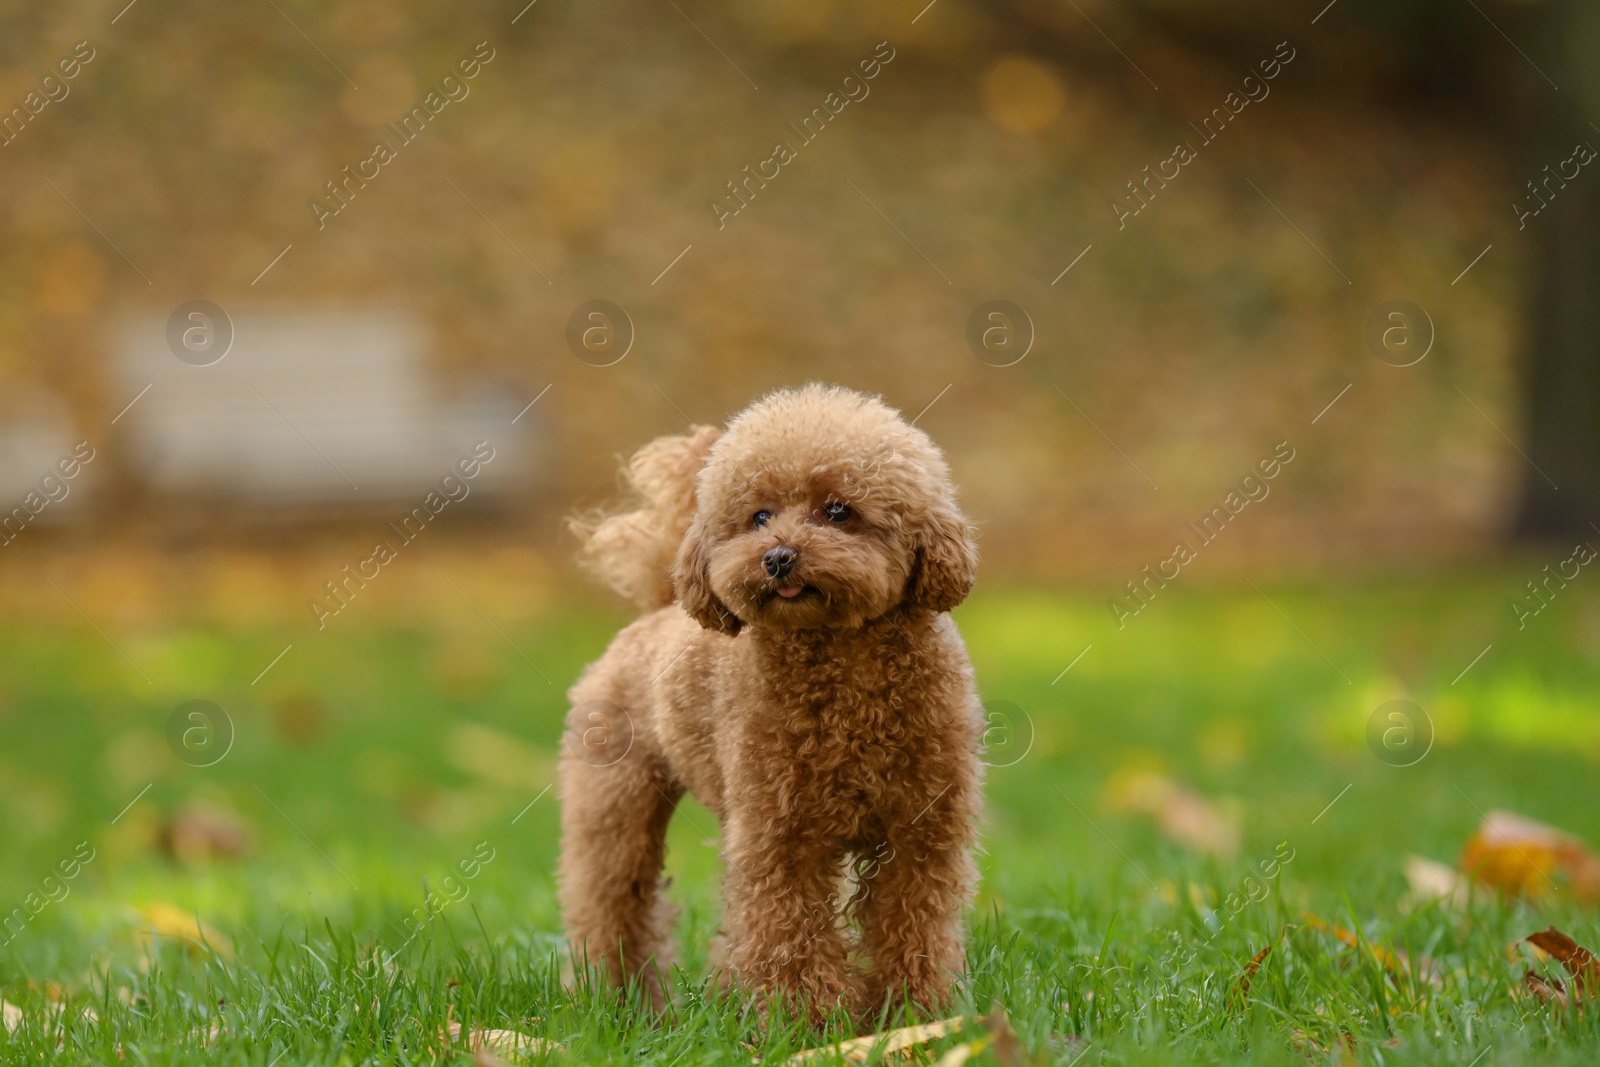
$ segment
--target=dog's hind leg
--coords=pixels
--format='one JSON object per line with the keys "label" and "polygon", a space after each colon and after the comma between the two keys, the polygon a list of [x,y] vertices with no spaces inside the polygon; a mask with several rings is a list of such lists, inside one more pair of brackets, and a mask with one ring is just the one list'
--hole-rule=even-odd
{"label": "dog's hind leg", "polygon": [[666,830],[683,789],[672,781],[659,762],[635,750],[610,765],[594,765],[570,751],[563,754],[559,771],[562,830],[558,893],[567,935],[578,964],[596,967],[616,987],[634,979],[641,981],[658,1009],[666,1004],[660,978],[669,972],[673,909],[661,894]]}

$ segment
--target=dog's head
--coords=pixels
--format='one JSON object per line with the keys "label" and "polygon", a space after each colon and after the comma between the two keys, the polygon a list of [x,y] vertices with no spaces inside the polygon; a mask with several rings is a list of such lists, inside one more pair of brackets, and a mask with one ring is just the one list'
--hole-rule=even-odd
{"label": "dog's head", "polygon": [[743,625],[781,629],[857,627],[905,603],[945,612],[964,600],[974,583],[977,558],[967,522],[955,505],[953,485],[943,456],[929,438],[877,399],[837,387],[810,385],[772,393],[739,415],[713,447],[697,479],[697,511],[677,557],[674,576],[678,600],[703,626],[735,635]]}

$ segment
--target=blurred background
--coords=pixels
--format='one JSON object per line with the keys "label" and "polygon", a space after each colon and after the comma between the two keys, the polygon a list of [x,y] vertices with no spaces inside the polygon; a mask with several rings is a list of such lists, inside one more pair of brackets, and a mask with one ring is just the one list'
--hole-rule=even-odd
{"label": "blurred background", "polygon": [[[70,545],[136,552],[249,545],[266,559],[330,536],[333,524],[392,513],[475,439],[503,445],[491,482],[448,525],[565,560],[559,515],[610,494],[615,457],[653,434],[724,419],[767,388],[810,379],[843,381],[918,413],[949,452],[984,537],[987,574],[1087,578],[1137,562],[1279,440],[1304,452],[1270,505],[1213,550],[1217,559],[1290,567],[1483,557],[1516,532],[1577,533],[1594,514],[1593,184],[1547,177],[1595,132],[1592,16],[1579,4],[1338,3],[1319,15],[1310,4],[1046,3],[832,4],[641,5],[636,9],[535,4],[515,22],[495,3],[437,6],[347,0],[293,11],[179,3],[151,12],[72,2],[7,15],[0,100],[7,104],[0,312],[5,502],[18,501],[64,449],[87,439],[98,458],[10,552]],[[1032,351],[1009,367],[974,359],[965,337],[969,315],[990,298],[1018,303],[1032,320]],[[594,367],[568,351],[567,319],[592,298],[625,308],[635,340],[619,363]],[[164,326],[178,307],[208,300],[232,321],[232,352],[208,368],[173,359]],[[1413,367],[1385,366],[1364,341],[1369,314],[1393,299],[1421,306],[1433,348]],[[866,96],[800,132],[852,71]],[[430,91],[444,106],[409,142],[395,132]],[[761,188],[750,179],[783,140],[797,157]],[[1160,186],[1148,180],[1182,142],[1198,157]],[[883,41],[894,58],[870,81],[857,68]],[[461,78],[480,41],[496,58]],[[452,71],[468,95],[452,101],[439,84]],[[1313,428],[1311,418],[1348,384],[1351,392]],[[91,59],[61,78],[78,45]],[[380,140],[396,158],[368,165]]]}
{"label": "blurred background", "polygon": [[[615,498],[617,460],[654,435],[725,420],[769,388],[822,379],[881,394],[945,447],[984,553],[979,595],[962,611],[987,698],[1013,699],[1036,765],[1091,794],[1130,769],[1162,767],[1215,794],[1317,808],[1356,773],[1386,773],[1364,741],[1369,712],[1391,697],[1422,701],[1443,753],[1458,745],[1488,796],[1599,837],[1594,808],[1569,794],[1600,758],[1592,696],[1600,607],[1569,563],[1599,531],[1600,279],[1600,11],[1577,0],[1222,0],[669,1],[662,3],[63,0],[0,14],[0,659],[0,793],[7,883],[23,888],[79,835],[98,842],[105,915],[132,903],[257,915],[361,908],[347,888],[392,882],[397,899],[480,836],[526,834],[503,888],[504,912],[553,937],[554,802],[546,799],[568,685],[628,613],[578,573],[564,518]],[[1439,818],[1306,843],[1309,866],[1379,840],[1447,860],[1481,815],[1421,772],[1344,802],[1376,820],[1401,797]],[[1021,847],[1045,817],[1023,771],[995,771],[995,852]],[[1169,586],[1131,588],[1180,541],[1199,551]],[[1226,501],[1274,450],[1282,462],[1262,500]],[[194,699],[219,708],[192,745],[177,709]],[[1013,867],[1018,895],[1049,880],[1055,858]],[[1278,828],[1244,819],[1247,851],[1270,847]],[[13,950],[48,971],[51,941],[19,942]],[[1221,506],[1227,527],[1209,542],[1192,527]],[[1086,826],[1074,848],[1110,852]]]}

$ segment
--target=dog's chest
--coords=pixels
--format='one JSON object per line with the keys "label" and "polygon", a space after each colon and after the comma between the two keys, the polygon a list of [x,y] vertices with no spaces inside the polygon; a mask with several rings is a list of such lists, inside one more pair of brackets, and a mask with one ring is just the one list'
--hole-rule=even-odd
{"label": "dog's chest", "polygon": [[851,840],[875,837],[895,821],[907,798],[916,794],[919,749],[925,742],[926,698],[917,688],[884,677],[857,679],[854,685],[801,688],[780,701],[780,712],[758,743],[764,753],[756,758],[769,772],[782,818],[800,821],[819,834]]}
{"label": "dog's chest", "polygon": [[785,831],[855,845],[880,839],[914,819],[930,798],[929,782],[950,782],[954,767],[977,742],[963,723],[965,674],[948,668],[929,620],[898,619],[873,624],[841,637],[796,635],[754,645],[755,669],[741,680],[739,704],[740,737],[729,782],[731,803],[745,790],[781,822]]}

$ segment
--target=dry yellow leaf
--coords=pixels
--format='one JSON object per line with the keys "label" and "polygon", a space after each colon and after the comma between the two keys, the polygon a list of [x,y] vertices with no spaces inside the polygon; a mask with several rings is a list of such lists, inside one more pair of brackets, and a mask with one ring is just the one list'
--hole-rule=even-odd
{"label": "dry yellow leaf", "polygon": [[884,1056],[941,1038],[957,1031],[968,1021],[960,1016],[940,1021],[901,1028],[847,1040],[831,1046],[805,1050],[795,1054],[784,1062],[791,1065],[803,1064],[826,1053],[834,1053],[853,1063],[865,1063],[875,1050]]}
{"label": "dry yellow leaf", "polygon": [[[1412,973],[1436,985],[1439,980],[1432,963],[1427,957],[1422,957],[1420,965],[1414,968],[1412,961],[1404,951],[1394,950],[1367,942],[1365,947],[1376,961],[1398,980],[1408,973]],[[1357,934],[1343,927],[1325,922],[1313,913],[1307,912],[1301,915],[1308,928],[1329,934],[1346,946],[1359,952],[1364,942]]]}
{"label": "dry yellow leaf", "polygon": [[140,909],[141,922],[138,932],[142,937],[153,939],[164,937],[179,940],[189,951],[200,953],[209,949],[225,959],[232,959],[233,949],[228,938],[200,921],[196,915],[169,904],[157,902]]}
{"label": "dry yellow leaf", "polygon": [[967,1060],[981,1052],[988,1044],[989,1039],[986,1035],[973,1041],[964,1043],[956,1046],[947,1051],[937,1062],[935,1067],[961,1067]]}
{"label": "dry yellow leaf", "polygon": [[[495,1054],[535,1053],[546,1051],[565,1051],[559,1043],[508,1029],[486,1029],[481,1028],[467,1031],[466,1045],[474,1054],[485,1053],[492,1059]],[[447,1024],[447,1041],[452,1042],[461,1042],[462,1024],[452,1021]]]}
{"label": "dry yellow leaf", "polygon": [[1561,887],[1589,905],[1600,900],[1600,858],[1581,840],[1565,832],[1532,819],[1507,811],[1491,811],[1464,847],[1458,867],[1478,881],[1515,896],[1536,896]]}
{"label": "dry yellow leaf", "polygon": [[1443,901],[1456,910],[1465,910],[1469,902],[1470,882],[1463,875],[1446,865],[1421,856],[1411,855],[1405,860],[1404,873],[1412,891],[1411,898],[1413,903],[1428,903],[1438,900]]}
{"label": "dry yellow leaf", "polygon": [[1105,803],[1115,812],[1142,814],[1153,818],[1164,834],[1175,843],[1193,852],[1227,858],[1235,854],[1239,846],[1238,821],[1188,785],[1156,772],[1144,770],[1126,770],[1113,775],[1105,788]]}

